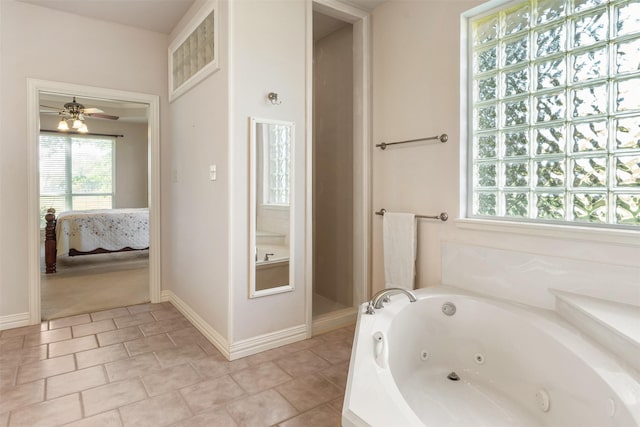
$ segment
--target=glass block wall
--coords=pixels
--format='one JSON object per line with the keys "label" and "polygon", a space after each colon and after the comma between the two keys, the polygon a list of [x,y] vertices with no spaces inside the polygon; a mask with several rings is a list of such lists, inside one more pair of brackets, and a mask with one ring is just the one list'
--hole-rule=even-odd
{"label": "glass block wall", "polygon": [[265,204],[270,205],[289,205],[290,201],[290,181],[291,159],[291,128],[287,125],[279,125],[273,124],[269,126],[269,136],[267,144],[267,153],[268,164],[265,165],[265,171],[267,175],[265,181],[268,186],[265,192],[266,197]]}
{"label": "glass block wall", "polygon": [[472,112],[471,183],[473,193],[471,216],[640,226],[640,1],[572,0],[528,0],[471,20],[470,32]]}

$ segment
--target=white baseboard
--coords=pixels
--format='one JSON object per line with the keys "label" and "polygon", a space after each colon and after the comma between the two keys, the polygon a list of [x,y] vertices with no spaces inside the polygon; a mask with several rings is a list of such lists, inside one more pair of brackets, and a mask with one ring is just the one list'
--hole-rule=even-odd
{"label": "white baseboard", "polygon": [[340,310],[314,317],[312,327],[312,334],[315,335],[330,331],[357,322],[358,307],[354,307]]}
{"label": "white baseboard", "polygon": [[9,315],[4,316],[0,316],[0,330],[10,329],[19,327],[28,326],[30,325],[30,316],[28,312],[23,312],[25,313],[20,313]]}
{"label": "white baseboard", "polygon": [[251,355],[292,343],[306,339],[307,335],[307,330],[306,325],[302,324],[297,326],[258,336],[232,343],[230,351],[231,355],[230,360],[233,360]]}
{"label": "white baseboard", "polygon": [[170,303],[170,296],[173,295],[174,295],[172,291],[166,290],[162,290],[161,293],[160,298],[160,302],[165,302],[169,301]]}
{"label": "white baseboard", "polygon": [[254,337],[229,344],[227,340],[212,327],[187,304],[177,296],[171,290],[163,290],[161,293],[161,301],[169,301],[229,360],[233,360],[248,356],[285,345],[293,343],[307,338],[307,329],[305,324]]}
{"label": "white baseboard", "polygon": [[177,296],[171,290],[163,290],[161,293],[161,301],[169,301],[210,341],[227,359],[231,360],[228,341],[212,327],[187,304]]}

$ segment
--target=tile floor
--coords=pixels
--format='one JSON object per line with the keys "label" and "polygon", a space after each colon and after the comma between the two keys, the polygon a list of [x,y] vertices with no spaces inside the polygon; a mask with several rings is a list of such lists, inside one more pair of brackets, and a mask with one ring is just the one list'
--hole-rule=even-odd
{"label": "tile floor", "polygon": [[170,303],[138,305],[52,320],[38,325],[1,331],[0,336],[0,427],[29,426],[137,426],[280,426],[284,427],[339,426],[354,328],[350,326],[303,341],[230,362],[225,359]]}

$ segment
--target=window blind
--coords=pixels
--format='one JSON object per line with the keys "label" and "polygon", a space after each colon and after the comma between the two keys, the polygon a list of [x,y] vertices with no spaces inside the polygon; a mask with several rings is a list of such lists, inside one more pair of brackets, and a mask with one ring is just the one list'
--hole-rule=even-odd
{"label": "window blind", "polygon": [[114,156],[115,138],[90,136],[41,133],[39,142],[40,148],[40,202],[41,218],[45,214],[47,209],[53,207],[57,211],[95,209],[109,209],[113,207],[114,182]]}

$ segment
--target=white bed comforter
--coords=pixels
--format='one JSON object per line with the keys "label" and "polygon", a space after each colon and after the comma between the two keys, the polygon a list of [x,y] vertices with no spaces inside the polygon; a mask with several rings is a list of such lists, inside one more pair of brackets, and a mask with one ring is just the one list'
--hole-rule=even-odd
{"label": "white bed comforter", "polygon": [[121,209],[74,211],[63,212],[59,214],[56,227],[57,255],[68,255],[70,248],[85,252],[101,248],[108,250],[119,250],[126,247],[137,249],[144,249],[149,247],[149,216],[148,207],[138,209]]}

